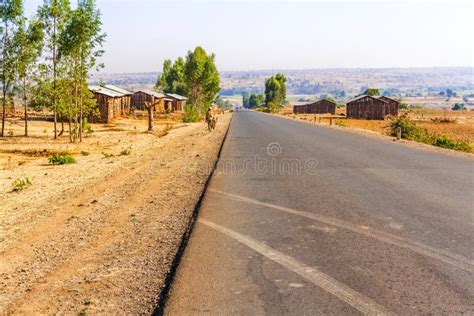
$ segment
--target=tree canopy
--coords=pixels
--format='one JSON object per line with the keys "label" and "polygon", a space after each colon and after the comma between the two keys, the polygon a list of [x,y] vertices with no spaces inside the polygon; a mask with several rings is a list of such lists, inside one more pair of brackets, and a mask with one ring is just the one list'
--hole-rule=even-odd
{"label": "tree canopy", "polygon": [[286,104],[286,82],[287,80],[283,73],[278,73],[278,74],[269,78],[265,82],[265,102],[272,112],[276,112]]}

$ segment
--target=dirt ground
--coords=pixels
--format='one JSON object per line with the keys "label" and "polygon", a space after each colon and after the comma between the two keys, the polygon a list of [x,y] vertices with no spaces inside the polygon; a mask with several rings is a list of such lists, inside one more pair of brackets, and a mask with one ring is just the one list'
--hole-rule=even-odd
{"label": "dirt ground", "polygon": [[[23,128],[21,122],[10,124],[6,130],[13,130],[13,136],[0,141],[0,314],[104,313],[150,314],[153,310],[163,282],[215,159],[232,114],[220,115],[216,131],[209,133],[203,123],[185,124],[166,118],[157,121],[157,133],[146,133],[146,120],[122,119],[108,125],[92,125],[94,132],[80,144],[68,144],[67,135],[56,141],[51,139],[52,126],[51,122],[31,122],[31,138],[19,137]],[[78,161],[74,164],[55,166],[48,164],[47,156],[58,151],[70,151]],[[12,180],[28,177],[33,184],[20,192],[12,192]],[[127,147],[130,154],[119,154]]]}
{"label": "dirt ground", "polygon": [[[419,109],[408,112],[408,117],[419,125],[426,128],[430,134],[443,134],[457,141],[468,141],[474,148],[474,111],[457,111],[428,109]],[[341,126],[373,131],[383,134],[388,134],[390,121],[386,120],[365,120],[347,119],[334,119],[332,124],[338,124]],[[321,124],[329,124],[329,119],[328,115],[301,114],[297,115],[289,114],[285,112],[284,115],[298,119],[310,121],[314,121],[315,115],[318,122],[321,116]],[[335,114],[345,114],[345,108],[338,108]]]}

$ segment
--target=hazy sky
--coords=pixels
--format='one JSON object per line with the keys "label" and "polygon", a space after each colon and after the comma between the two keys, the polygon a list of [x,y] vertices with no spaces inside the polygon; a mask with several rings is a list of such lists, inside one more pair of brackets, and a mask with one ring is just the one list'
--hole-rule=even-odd
{"label": "hazy sky", "polygon": [[[161,71],[163,59],[184,56],[188,50],[200,44],[208,51],[216,54],[217,66],[221,70],[289,69],[356,67],[420,67],[443,66],[474,66],[474,7],[471,1],[457,2],[429,2],[425,1],[397,2],[335,2],[289,2],[260,0],[252,2],[222,1],[170,1],[99,0],[98,4],[103,16],[103,28],[107,35],[104,60],[106,66],[105,73]],[[27,13],[32,15],[40,0],[26,0]]]}

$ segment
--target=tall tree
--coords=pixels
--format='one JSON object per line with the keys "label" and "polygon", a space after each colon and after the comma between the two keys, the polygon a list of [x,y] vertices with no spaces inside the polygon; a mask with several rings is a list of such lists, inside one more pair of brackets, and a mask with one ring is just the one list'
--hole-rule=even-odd
{"label": "tall tree", "polygon": [[63,57],[70,61],[69,73],[73,74],[75,103],[78,110],[78,117],[74,117],[80,141],[82,141],[83,120],[84,114],[88,114],[94,104],[92,97],[88,90],[87,81],[89,71],[96,66],[97,60],[103,53],[102,47],[105,37],[101,29],[101,16],[94,0],[79,0],[77,9],[72,12],[70,18],[65,26],[60,38],[60,44],[59,57]]}
{"label": "tall tree", "polygon": [[286,101],[286,77],[281,72],[276,75],[269,78],[265,81],[265,102],[272,112],[275,112],[285,105]]}
{"label": "tall tree", "polygon": [[16,43],[17,69],[18,80],[17,84],[20,91],[20,96],[23,100],[24,104],[24,112],[25,136],[28,136],[28,111],[27,86],[31,83],[27,81],[31,76],[36,64],[37,59],[41,55],[43,44],[43,40],[44,36],[42,23],[36,18],[32,18],[26,26],[27,22],[23,17],[16,33],[14,42]]}
{"label": "tall tree", "polygon": [[60,61],[58,58],[58,52],[60,48],[60,35],[63,31],[69,17],[70,11],[70,4],[69,0],[44,0],[43,6],[39,7],[38,12],[43,24],[45,33],[45,41],[48,52],[48,56],[45,56],[46,66],[47,66],[42,73],[47,76],[51,76],[51,81],[52,85],[49,96],[51,99],[49,103],[54,115],[54,138],[56,139],[58,135],[57,129],[58,113],[61,109],[59,107],[59,100],[61,96],[57,94],[62,90],[57,88],[57,80],[60,75],[61,68],[60,65]]}
{"label": "tall tree", "polygon": [[0,133],[0,137],[4,137],[6,114],[7,98],[11,91],[12,86],[15,82],[17,63],[15,44],[14,42],[15,38],[14,34],[16,33],[23,17],[23,11],[22,0],[4,0],[0,2],[0,13],[2,21],[1,29],[2,33],[2,41],[0,45],[1,53],[1,63],[0,78],[2,85],[2,124]]}
{"label": "tall tree", "polygon": [[216,98],[220,88],[219,74],[215,65],[215,54],[207,55],[204,49],[200,47],[196,47],[194,51],[188,53],[185,65],[185,77],[188,99],[188,110],[192,112],[196,110],[202,115],[206,113],[209,108]]}
{"label": "tall tree", "polygon": [[182,95],[186,95],[185,70],[185,61],[181,56],[173,63],[169,59],[164,61],[162,74],[159,75],[157,81],[157,88],[161,91],[168,93],[174,93]]}

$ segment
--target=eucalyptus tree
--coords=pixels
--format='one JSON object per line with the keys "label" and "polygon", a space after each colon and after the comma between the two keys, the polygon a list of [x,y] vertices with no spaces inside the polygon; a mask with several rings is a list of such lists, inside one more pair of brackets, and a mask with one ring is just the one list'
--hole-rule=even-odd
{"label": "eucalyptus tree", "polygon": [[70,15],[70,0],[44,0],[43,5],[39,7],[38,14],[43,24],[45,35],[45,46],[47,50],[45,58],[44,68],[42,73],[46,76],[51,77],[51,80],[42,80],[45,82],[50,82],[52,86],[50,87],[46,87],[50,93],[44,96],[51,102],[47,102],[54,114],[54,139],[58,137],[57,127],[58,113],[65,110],[59,107],[59,99],[62,97],[57,94],[63,90],[57,89],[57,80],[60,75],[60,71],[65,68],[60,66],[60,60],[58,57],[58,52],[60,48],[60,35],[63,31]]}
{"label": "eucalyptus tree", "polygon": [[15,45],[14,41],[15,37],[14,35],[17,31],[23,16],[23,11],[22,0],[2,0],[0,3],[0,15],[2,20],[0,28],[2,35],[0,47],[1,51],[0,74],[0,79],[2,86],[2,124],[0,133],[0,137],[4,137],[6,114],[7,98],[11,92],[12,86],[15,81],[17,63]]}
{"label": "eucalyptus tree", "polygon": [[42,52],[44,35],[41,21],[33,17],[28,24],[25,18],[21,20],[20,25],[14,37],[17,61],[17,85],[24,103],[24,114],[25,136],[28,136],[28,106],[27,91],[29,82],[27,78],[31,77],[36,65],[38,59]]}
{"label": "eucalyptus tree", "polygon": [[102,46],[105,39],[105,35],[101,29],[101,15],[94,0],[78,0],[77,9],[72,11],[70,18],[61,35],[61,48],[58,55],[69,61],[70,66],[68,70],[74,81],[73,85],[74,89],[73,92],[79,115],[75,117],[75,125],[78,125],[78,133],[80,141],[82,142],[83,116],[88,113],[95,104],[91,94],[88,89],[87,80],[89,75],[89,71],[95,67],[99,68],[103,66],[102,64],[97,64],[97,60],[103,53]]}

